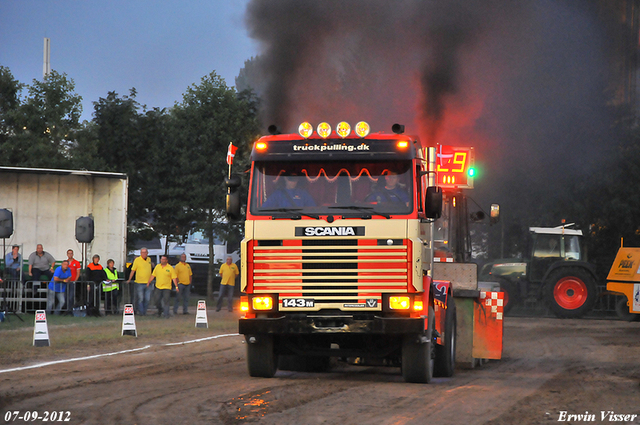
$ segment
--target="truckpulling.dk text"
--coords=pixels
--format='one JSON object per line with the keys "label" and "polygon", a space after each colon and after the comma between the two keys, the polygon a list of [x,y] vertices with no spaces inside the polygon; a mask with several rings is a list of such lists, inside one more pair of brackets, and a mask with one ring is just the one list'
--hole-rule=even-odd
{"label": "truckpulling.dk text", "polygon": [[346,151],[351,152],[357,150],[364,151],[362,150],[368,151],[370,147],[364,143],[356,146],[352,145],[335,144],[331,145],[294,145],[293,148],[294,151],[336,151],[334,150],[342,151]]}

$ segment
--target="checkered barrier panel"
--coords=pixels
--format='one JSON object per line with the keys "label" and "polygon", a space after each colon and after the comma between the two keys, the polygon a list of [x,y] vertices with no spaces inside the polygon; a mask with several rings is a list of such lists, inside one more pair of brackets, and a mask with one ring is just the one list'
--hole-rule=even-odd
{"label": "checkered barrier panel", "polygon": [[481,291],[478,298],[474,304],[473,352],[473,357],[481,359],[500,359],[502,354],[503,321],[504,297],[504,293],[500,292],[488,292]]}
{"label": "checkered barrier panel", "polygon": [[490,312],[491,316],[495,317],[496,320],[502,320],[504,311],[504,292],[480,292],[480,298],[484,305]]}

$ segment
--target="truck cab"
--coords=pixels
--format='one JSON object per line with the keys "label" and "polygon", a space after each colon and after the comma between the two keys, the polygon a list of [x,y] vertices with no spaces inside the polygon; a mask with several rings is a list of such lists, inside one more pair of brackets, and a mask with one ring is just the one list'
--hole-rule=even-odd
{"label": "truck cab", "polygon": [[[303,366],[308,369],[326,368],[330,357],[358,359],[359,364],[368,362],[402,367],[403,377],[409,382],[429,382],[434,374],[453,375],[456,347],[456,310],[449,282],[436,281],[433,276],[434,224],[441,214],[442,192],[436,185],[435,149],[423,146],[418,137],[395,133],[371,133],[368,123],[357,123],[352,132],[349,124],[342,122],[333,131],[327,123],[319,124],[316,131],[309,123],[301,123],[298,134],[272,134],[261,138],[253,145],[244,239],[241,246],[242,307],[244,314],[239,323],[239,331],[247,340],[247,360],[250,376],[272,377],[277,370]],[[227,203],[231,216],[238,216],[237,180],[229,176]]]}

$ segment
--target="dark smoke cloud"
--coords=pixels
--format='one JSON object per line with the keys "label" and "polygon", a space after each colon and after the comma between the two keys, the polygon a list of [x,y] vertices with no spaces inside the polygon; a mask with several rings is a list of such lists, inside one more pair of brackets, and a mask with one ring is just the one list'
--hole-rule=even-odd
{"label": "dark smoke cloud", "polygon": [[261,53],[257,61],[267,84],[262,92],[264,124],[276,124],[285,131],[295,131],[298,123],[308,119],[311,123],[366,120],[371,123],[374,131],[388,131],[394,122],[405,123],[408,133],[418,134],[431,144],[474,145],[482,175],[476,184],[478,196],[518,205],[537,205],[536,197],[560,197],[572,181],[596,169],[610,145],[612,118],[606,106],[611,67],[607,51],[607,25],[614,25],[605,2],[586,0],[403,0],[254,0],[248,5],[246,21],[251,36],[261,43]]}
{"label": "dark smoke cloud", "polygon": [[[380,118],[388,128],[389,114],[397,119],[413,116],[417,89],[415,69],[419,56],[415,55],[407,62],[404,52],[415,47],[407,45],[410,30],[397,22],[404,16],[410,16],[409,9],[413,7],[412,2],[355,1],[253,1],[248,7],[247,20],[251,35],[262,43],[262,53],[258,60],[266,76],[267,84],[263,96],[265,103],[265,123],[274,123],[286,130],[292,130],[300,119],[322,117],[327,120],[354,118],[371,120]],[[363,103],[374,102],[364,109]]]}
{"label": "dark smoke cloud", "polygon": [[477,2],[461,1],[449,2],[418,2],[415,14],[423,19],[415,28],[415,34],[420,35],[421,50],[427,54],[420,70],[423,98],[421,104],[421,110],[424,122],[428,129],[429,139],[436,140],[440,124],[444,116],[446,97],[457,94],[460,84],[460,65],[462,49],[471,47],[484,30],[483,26],[487,23],[486,17],[490,17],[494,8],[491,2],[483,2],[482,9]]}

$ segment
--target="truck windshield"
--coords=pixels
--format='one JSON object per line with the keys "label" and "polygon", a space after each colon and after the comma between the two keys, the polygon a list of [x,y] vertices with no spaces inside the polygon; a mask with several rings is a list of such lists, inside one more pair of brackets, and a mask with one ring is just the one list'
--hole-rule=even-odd
{"label": "truck windshield", "polygon": [[293,163],[271,162],[256,162],[253,171],[250,210],[253,215],[276,215],[283,213],[315,216],[327,214],[383,215],[396,214],[409,214],[414,208],[411,161],[385,161],[364,163],[344,162],[297,162]]}

